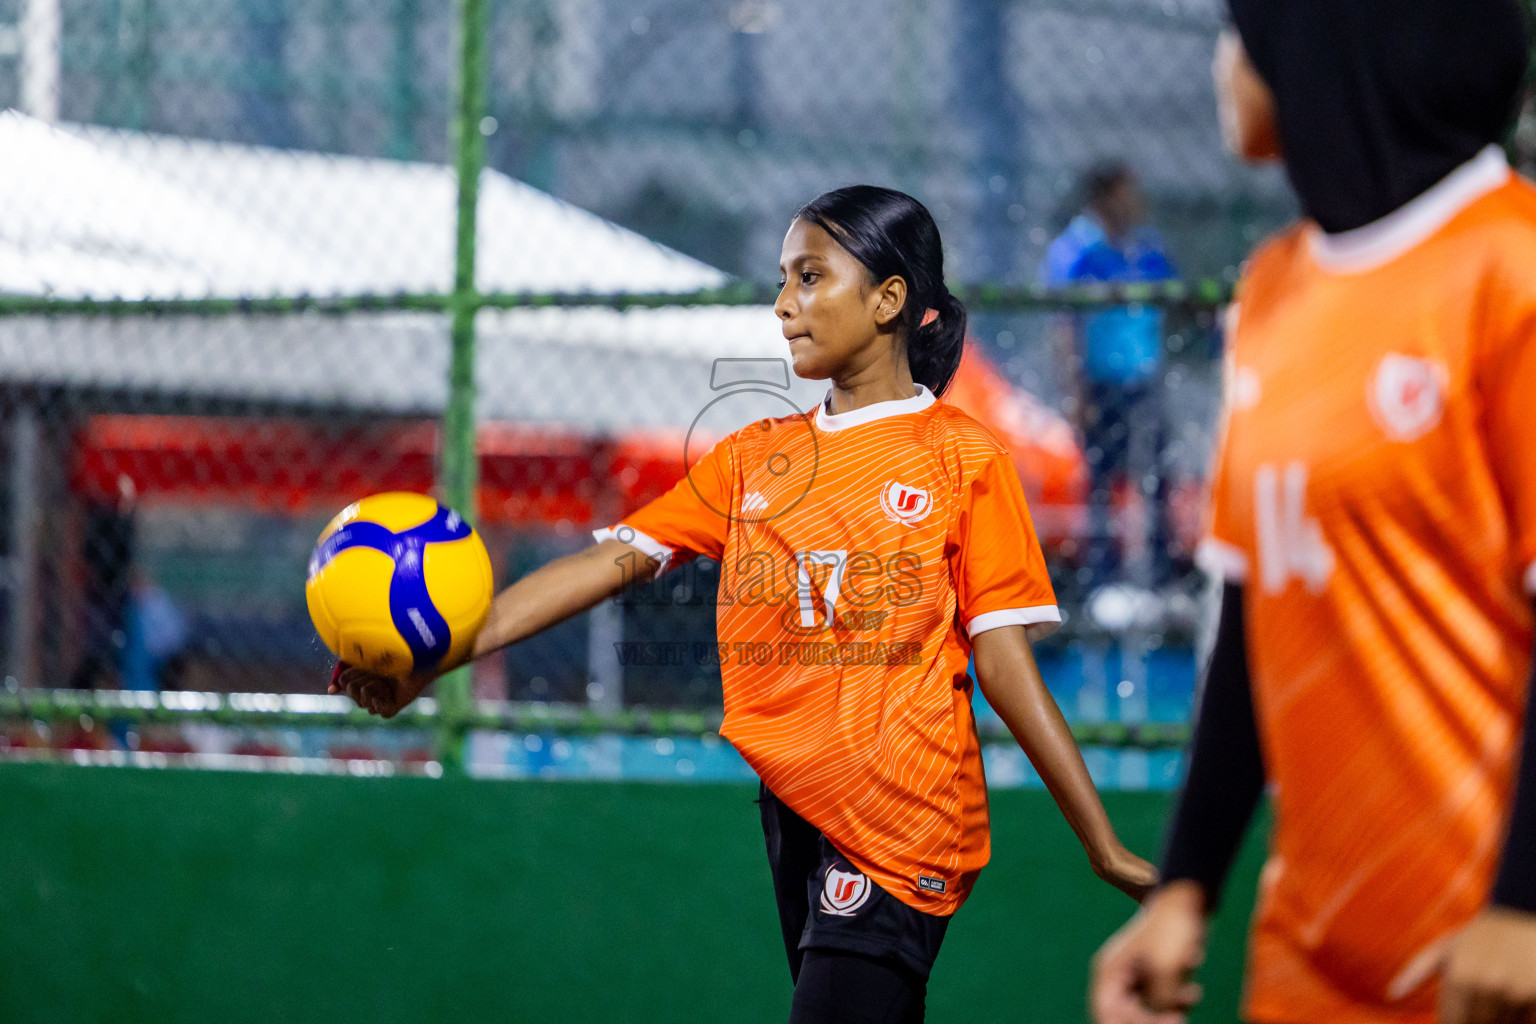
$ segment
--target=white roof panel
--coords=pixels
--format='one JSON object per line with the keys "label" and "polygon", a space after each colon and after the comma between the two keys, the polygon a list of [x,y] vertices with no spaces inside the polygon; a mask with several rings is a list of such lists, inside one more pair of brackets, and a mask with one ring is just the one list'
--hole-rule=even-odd
{"label": "white roof panel", "polygon": [[[10,110],[0,112],[0,292],[100,298],[246,297],[444,292],[451,288],[455,240],[455,177],[446,166],[262,148],[80,126],[53,126]],[[690,291],[725,284],[727,275],[492,170],[482,175],[476,279],[483,292],[643,292]]]}

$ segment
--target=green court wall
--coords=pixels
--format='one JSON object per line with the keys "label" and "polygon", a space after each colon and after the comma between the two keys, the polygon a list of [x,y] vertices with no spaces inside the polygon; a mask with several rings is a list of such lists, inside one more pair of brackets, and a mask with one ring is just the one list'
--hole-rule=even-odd
{"label": "green court wall", "polygon": [[[0,767],[0,1021],[59,1023],[133,1021],[197,1024],[508,1022],[774,1022],[786,1019],[790,990],[751,788],[741,786],[306,777],[11,764]],[[1089,955],[1134,909],[1129,900],[1097,881],[1048,795],[1032,790],[993,794],[993,859],[949,933],[930,985],[929,1021],[1080,1022]],[[1260,850],[1253,840],[1214,931],[1200,1022],[1235,1020],[1243,937]],[[1169,804],[1165,794],[1110,793],[1105,801],[1123,839],[1144,855],[1154,854]]]}

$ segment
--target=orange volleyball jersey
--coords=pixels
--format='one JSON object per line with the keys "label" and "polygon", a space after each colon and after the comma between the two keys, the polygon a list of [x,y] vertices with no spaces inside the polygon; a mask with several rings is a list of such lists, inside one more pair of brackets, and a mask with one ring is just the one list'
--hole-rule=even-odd
{"label": "orange volleyball jersey", "polygon": [[1016,623],[1039,635],[1061,620],[1018,477],[1003,446],[975,420],[920,388],[918,396],[835,415],[826,412],[759,421],[727,437],[700,459],[671,491],[596,537],[615,536],[664,561],[693,552],[721,562],[716,624],[726,711],[722,733],[781,800],[822,832],[845,857],[903,902],[934,915],[957,910],[990,852],[985,782],[967,672],[971,634]]}
{"label": "orange volleyball jersey", "polygon": [[1228,351],[1227,416],[1213,479],[1213,535],[1200,552],[1208,564],[1245,583],[1248,650],[1260,737],[1274,798],[1275,826],[1254,924],[1247,1010],[1255,1022],[1431,1022],[1439,963],[1448,939],[1484,904],[1499,854],[1518,740],[1532,638],[1531,594],[1536,572],[1536,437],[1529,426],[1536,407],[1536,189],[1512,176],[1498,151],[1486,152],[1386,221],[1333,239],[1300,225],[1267,244],[1253,257],[1241,289]]}

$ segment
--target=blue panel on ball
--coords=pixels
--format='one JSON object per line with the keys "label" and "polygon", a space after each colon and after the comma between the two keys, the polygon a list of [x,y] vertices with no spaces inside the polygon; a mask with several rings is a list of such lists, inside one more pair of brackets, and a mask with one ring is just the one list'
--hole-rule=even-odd
{"label": "blue panel on ball", "polygon": [[393,556],[399,539],[394,533],[380,524],[366,521],[354,521],[337,530],[315,549],[308,566],[308,575],[311,579],[343,551],[355,547],[368,547]]}
{"label": "blue panel on ball", "polygon": [[390,608],[395,627],[411,649],[415,670],[420,671],[436,665],[447,652],[451,644],[451,632],[448,625],[433,605],[425,581],[423,567],[423,550],[426,544],[418,537],[412,536],[420,527],[398,537],[399,546],[395,554],[395,568],[390,587]]}
{"label": "blue panel on ball", "polygon": [[418,539],[424,543],[437,543],[464,539],[472,533],[472,529],[457,512],[440,505],[435,515],[426,522],[400,534],[401,537]]}

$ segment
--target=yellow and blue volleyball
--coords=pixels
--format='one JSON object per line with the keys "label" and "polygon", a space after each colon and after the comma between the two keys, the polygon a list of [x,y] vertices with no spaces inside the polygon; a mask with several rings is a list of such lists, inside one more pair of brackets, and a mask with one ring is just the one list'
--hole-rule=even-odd
{"label": "yellow and blue volleyball", "polygon": [[400,677],[461,659],[469,650],[488,613],[493,591],[492,567],[483,541],[460,515],[425,494],[390,492],[369,497],[348,506],[322,531],[309,564],[305,595],[311,618],[324,644],[341,659],[383,675]]}

